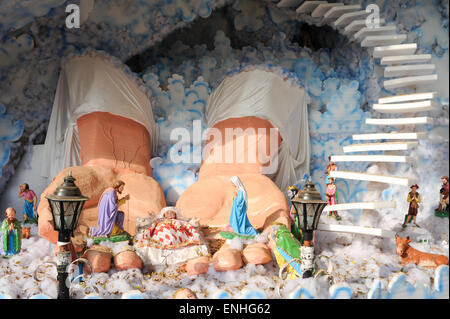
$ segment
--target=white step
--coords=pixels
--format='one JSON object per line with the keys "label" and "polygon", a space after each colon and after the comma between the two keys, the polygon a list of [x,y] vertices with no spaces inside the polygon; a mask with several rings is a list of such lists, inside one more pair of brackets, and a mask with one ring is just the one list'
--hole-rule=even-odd
{"label": "white step", "polygon": [[[356,20],[352,22],[344,28],[344,32],[349,35],[354,33],[365,27],[366,27],[367,23],[366,19],[362,20]],[[380,18],[380,22],[379,20],[380,25],[384,24],[386,19]]]}
{"label": "white step", "polygon": [[339,17],[333,24],[336,28],[337,27],[343,28],[347,26],[351,23],[357,21],[357,19],[365,18],[371,13],[364,10],[360,10],[360,11],[346,13]]}
{"label": "white step", "polygon": [[331,161],[336,162],[379,162],[400,163],[410,163],[415,162],[413,158],[408,156],[386,155],[333,155],[331,157]]}
{"label": "white step", "polygon": [[381,58],[389,56],[389,57],[398,56],[412,55],[416,52],[417,48],[417,44],[415,43],[409,43],[405,44],[401,44],[384,46],[375,47],[373,53],[373,57],[376,58]]}
{"label": "white step", "polygon": [[308,14],[312,12],[318,5],[327,3],[327,1],[304,1],[296,10],[296,12],[299,14]]}
{"label": "white step", "polygon": [[374,143],[366,143],[356,144],[345,146],[343,148],[344,153],[355,152],[378,151],[384,151],[405,150],[409,150],[417,146],[419,142],[396,142]]}
{"label": "white step", "polygon": [[429,100],[423,101],[406,103],[384,104],[374,104],[373,109],[381,113],[404,113],[415,112],[430,111],[434,111],[438,109],[438,106],[436,102]]}
{"label": "white step", "polygon": [[330,171],[330,177],[347,179],[365,181],[377,182],[381,183],[392,184],[407,186],[411,185],[416,182],[417,179],[408,178],[391,176],[387,176],[371,174],[354,172],[342,171]]}
{"label": "white step", "polygon": [[411,55],[387,56],[383,57],[380,62],[381,65],[395,65],[413,63],[425,63],[430,61],[431,59],[431,54],[413,54]]}
{"label": "white step", "polygon": [[328,21],[337,19],[344,14],[351,12],[353,12],[361,9],[361,5],[357,4],[359,5],[347,5],[334,7],[327,11],[324,15],[324,19]]}
{"label": "white step", "polygon": [[381,98],[379,98],[378,103],[381,104],[386,104],[402,102],[416,101],[427,100],[432,100],[437,97],[437,92],[425,92],[423,93],[418,93],[399,95],[389,96]]}
{"label": "white step", "polygon": [[385,89],[390,90],[398,88],[409,87],[411,86],[416,87],[422,85],[428,85],[433,83],[437,81],[438,80],[438,76],[437,74],[433,74],[431,75],[415,76],[407,77],[403,77],[390,80],[383,81],[383,85]]}
{"label": "white step", "polygon": [[433,64],[414,64],[410,65],[390,66],[389,66],[385,68],[384,73],[384,77],[393,77],[410,76],[427,75],[432,74],[435,70],[435,65]]}
{"label": "white step", "polygon": [[[303,0],[281,0],[281,1],[277,3],[277,7],[282,8],[298,6],[302,1]],[[317,2],[315,1],[305,1],[308,2]]]}
{"label": "white step", "polygon": [[317,228],[319,231],[342,232],[347,233],[367,235],[393,239],[396,233],[393,231],[377,228],[358,226],[349,225],[333,224],[329,224],[319,223]]}
{"label": "white step", "polygon": [[377,119],[367,118],[366,120],[366,124],[373,125],[394,125],[392,126],[399,125],[419,125],[432,124],[434,123],[433,118],[427,117],[414,117],[410,118],[404,118],[382,119]]}
{"label": "white step", "polygon": [[330,205],[325,206],[323,212],[336,211],[350,210],[365,209],[379,209],[392,208],[396,208],[396,202],[394,201],[389,201],[385,202],[359,202],[342,204]]}
{"label": "white step", "polygon": [[396,33],[396,26],[394,25],[389,25],[387,26],[383,26],[376,28],[368,28],[366,27],[360,30],[354,34],[353,38],[356,40],[361,40],[365,37],[367,36],[382,35],[392,35]]}
{"label": "white step", "polygon": [[316,18],[323,17],[325,13],[335,6],[342,6],[345,4],[341,3],[324,3],[326,4],[321,4],[314,9],[311,14],[312,17]]}
{"label": "white step", "polygon": [[352,136],[353,140],[402,140],[407,139],[411,140],[419,139],[423,139],[427,136],[425,132],[411,133],[405,133],[393,132],[391,133],[383,133],[361,134],[356,134]]}
{"label": "white step", "polygon": [[369,36],[365,37],[363,41],[361,42],[361,46],[364,47],[382,46],[389,45],[399,44],[407,39],[407,35],[405,34],[397,34],[393,35],[387,35]]}

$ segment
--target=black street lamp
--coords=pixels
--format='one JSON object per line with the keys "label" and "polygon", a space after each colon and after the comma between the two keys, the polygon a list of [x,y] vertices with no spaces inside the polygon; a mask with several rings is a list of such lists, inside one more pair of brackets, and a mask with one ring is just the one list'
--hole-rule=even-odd
{"label": "black street lamp", "polygon": [[301,254],[302,260],[301,267],[303,274],[303,278],[307,278],[312,276],[314,256],[314,248],[311,243],[313,239],[313,233],[317,228],[320,217],[323,210],[328,203],[322,199],[319,192],[315,189],[315,185],[310,178],[303,189],[298,196],[291,200],[298,215],[298,228],[302,230],[303,240],[304,244],[301,248]]}
{"label": "black street lamp", "polygon": [[75,179],[72,175],[72,171],[69,171],[69,175],[64,178],[64,182],[51,194],[44,197],[48,199],[53,219],[53,224],[55,231],[58,231],[58,244],[61,248],[57,254],[57,268],[58,274],[57,278],[58,282],[58,299],[69,299],[69,290],[66,284],[66,280],[68,276],[67,269],[72,260],[70,251],[67,245],[70,243],[73,232],[77,225],[81,211],[85,203],[89,198],[82,195],[80,190],[74,183]]}

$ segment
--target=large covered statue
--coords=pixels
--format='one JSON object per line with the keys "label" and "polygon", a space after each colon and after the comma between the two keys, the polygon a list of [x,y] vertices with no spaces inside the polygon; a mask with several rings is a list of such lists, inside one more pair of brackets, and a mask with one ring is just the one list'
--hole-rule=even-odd
{"label": "large covered statue", "polygon": [[98,212],[97,205],[105,190],[119,180],[125,182],[125,192],[129,195],[129,199],[121,208],[124,214],[123,229],[131,235],[135,234],[135,221],[137,217],[144,218],[157,213],[165,206],[164,194],[160,186],[152,177],[152,170],[149,164],[152,152],[157,148],[157,132],[148,93],[143,89],[142,83],[125,72],[120,61],[94,53],[90,52],[86,54],[67,58],[63,61],[45,144],[42,175],[48,177],[51,182],[42,194],[38,209],[39,221],[39,234],[55,243],[58,235],[53,229],[51,213],[45,195],[53,192],[62,182],[70,169],[83,195],[90,198],[86,203],[79,219],[78,226],[74,233],[77,239],[89,234],[90,227],[98,227]]}
{"label": "large covered statue", "polygon": [[179,197],[177,204],[187,217],[198,216],[201,224],[214,227],[227,227],[232,210],[234,185],[230,181],[231,176],[238,176],[247,192],[248,199],[247,216],[252,226],[258,230],[266,228],[275,222],[283,223],[290,229],[289,208],[285,195],[279,190],[294,184],[309,171],[310,148],[307,105],[307,94],[304,89],[271,72],[260,70],[253,70],[226,77],[210,96],[207,105],[206,115],[207,125],[209,129],[198,180]]}

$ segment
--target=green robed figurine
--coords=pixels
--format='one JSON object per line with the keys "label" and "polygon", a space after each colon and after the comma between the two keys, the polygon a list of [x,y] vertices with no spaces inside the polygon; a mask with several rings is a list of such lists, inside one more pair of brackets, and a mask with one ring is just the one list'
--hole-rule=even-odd
{"label": "green robed figurine", "polygon": [[11,256],[17,254],[21,251],[21,226],[19,221],[15,218],[16,212],[13,208],[10,207],[5,210],[6,216],[1,225],[2,236],[3,242],[3,249],[6,255],[7,256]]}

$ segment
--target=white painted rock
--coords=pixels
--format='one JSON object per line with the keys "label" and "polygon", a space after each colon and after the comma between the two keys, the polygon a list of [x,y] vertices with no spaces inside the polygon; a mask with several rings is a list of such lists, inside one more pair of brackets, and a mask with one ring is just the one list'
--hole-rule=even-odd
{"label": "white painted rock", "polygon": [[216,271],[227,271],[240,269],[243,265],[241,253],[239,250],[230,248],[222,248],[214,254],[213,259],[213,266]]}
{"label": "white painted rock", "polygon": [[272,256],[270,251],[267,245],[263,243],[253,243],[255,244],[250,244],[246,246],[246,247],[243,251],[243,259],[246,264],[251,263],[256,264],[254,265],[264,264],[268,263],[272,261]]}

